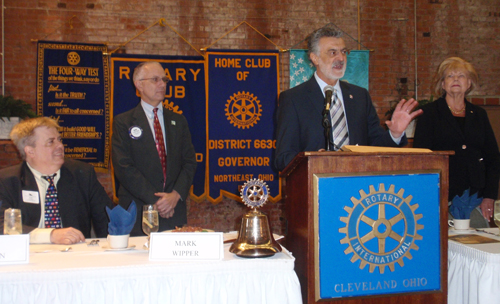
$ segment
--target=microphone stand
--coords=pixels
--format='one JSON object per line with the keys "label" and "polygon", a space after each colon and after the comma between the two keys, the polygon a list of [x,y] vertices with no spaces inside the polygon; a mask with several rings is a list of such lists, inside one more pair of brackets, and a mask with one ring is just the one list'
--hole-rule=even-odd
{"label": "microphone stand", "polygon": [[333,100],[333,96],[334,88],[333,86],[327,85],[323,90],[323,91],[325,95],[324,104],[324,108],[322,112],[322,124],[324,128],[325,144],[325,150],[327,151],[331,151],[330,139],[331,133],[332,124],[331,123],[330,110],[330,106]]}
{"label": "microphone stand", "polygon": [[327,151],[331,151],[330,144],[331,127],[330,110],[330,104],[326,103],[322,113],[323,117],[322,124],[324,128],[325,142],[325,150]]}

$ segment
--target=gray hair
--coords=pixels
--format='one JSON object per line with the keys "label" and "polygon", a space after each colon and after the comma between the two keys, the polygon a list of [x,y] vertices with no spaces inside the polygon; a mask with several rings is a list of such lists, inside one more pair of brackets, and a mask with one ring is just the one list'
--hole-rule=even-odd
{"label": "gray hair", "polygon": [[154,61],[145,61],[147,62],[143,62],[136,66],[133,73],[133,81],[139,80],[139,78],[142,74],[143,67],[154,64],[162,65],[158,62]]}
{"label": "gray hair", "polygon": [[316,30],[308,36],[307,41],[308,51],[308,55],[310,58],[311,53],[316,53],[314,54],[319,55],[319,41],[320,39],[325,37],[342,38],[343,36],[343,32],[337,29],[337,28],[330,24],[327,25],[317,30]]}

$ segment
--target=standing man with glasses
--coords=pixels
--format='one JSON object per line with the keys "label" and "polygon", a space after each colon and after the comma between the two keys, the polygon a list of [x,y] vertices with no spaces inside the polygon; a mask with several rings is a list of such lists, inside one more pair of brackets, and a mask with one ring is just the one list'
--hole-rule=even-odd
{"label": "standing man with glasses", "polygon": [[19,122],[11,131],[10,136],[23,160],[20,164],[0,170],[0,201],[3,201],[0,212],[4,214],[4,209],[11,208],[21,209],[22,224],[26,227],[37,228],[30,232],[30,243],[39,243],[72,244],[82,242],[87,238],[91,237],[91,228],[93,228],[96,236],[101,238],[107,236],[108,219],[105,206],[112,207],[112,201],[97,179],[94,169],[91,165],[75,160],[64,158],[64,146],[58,130],[59,126],[55,120],[47,117],[39,117]]}
{"label": "standing man with glasses", "polygon": [[194,148],[192,144],[190,131],[185,117],[163,107],[168,79],[162,66],[157,62],[145,62],[140,64],[134,69],[133,82],[141,97],[141,101],[135,108],[115,117],[113,123],[112,146],[112,159],[115,175],[120,184],[118,191],[119,203],[126,209],[132,201],[136,202],[138,210],[136,223],[130,235],[145,235],[142,231],[142,205],[156,204],[160,216],[159,225],[159,231],[167,230],[181,227],[187,223],[186,201],[192,184],[197,165]]}
{"label": "standing man with glasses", "polygon": [[310,60],[316,66],[316,71],[311,79],[304,83],[280,94],[277,118],[277,147],[275,165],[279,170],[283,170],[299,152],[323,150],[326,146],[325,133],[323,125],[325,96],[324,87],[333,86],[332,101],[327,119],[331,121],[331,132],[329,141],[334,150],[338,150],[344,145],[403,146],[407,143],[404,131],[413,118],[421,114],[422,110],[411,112],[418,103],[413,98],[407,101],[403,99],[397,106],[390,121],[386,121],[389,131],[383,129],[369,94],[367,90],[340,80],[344,75],[346,68],[348,50],[342,37],[343,33],[331,26],[326,26],[313,32],[308,38],[308,52]]}

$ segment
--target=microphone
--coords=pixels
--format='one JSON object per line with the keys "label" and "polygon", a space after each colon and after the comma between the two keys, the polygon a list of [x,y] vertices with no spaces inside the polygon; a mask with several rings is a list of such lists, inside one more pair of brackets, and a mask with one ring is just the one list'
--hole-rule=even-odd
{"label": "microphone", "polygon": [[325,101],[324,99],[325,110],[330,110],[330,106],[334,89],[334,87],[330,85],[326,85],[323,90],[325,94]]}
{"label": "microphone", "polygon": [[[326,85],[323,90],[325,94],[324,104],[324,108],[322,114],[323,116],[322,123],[325,130],[327,133],[331,129],[330,112],[330,106],[332,98],[334,87],[330,85]],[[329,151],[328,148],[327,151]]]}

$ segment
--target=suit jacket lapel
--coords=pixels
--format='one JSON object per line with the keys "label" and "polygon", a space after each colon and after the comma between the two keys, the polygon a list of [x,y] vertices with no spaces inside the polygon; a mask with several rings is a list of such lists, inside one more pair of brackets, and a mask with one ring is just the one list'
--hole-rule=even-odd
{"label": "suit jacket lapel", "polygon": [[[38,185],[37,184],[35,178],[33,174],[25,162],[23,162],[21,169],[21,174],[20,178],[22,187],[22,191],[34,191],[39,193]],[[38,204],[31,203],[27,203],[23,202],[24,205],[29,214],[32,215],[26,225],[36,227],[38,227],[41,214],[41,201],[39,196]],[[21,200],[22,198],[22,192],[21,194]]]}
{"label": "suit jacket lapel", "polygon": [[178,135],[178,131],[177,122],[171,114],[171,112],[164,107],[163,112],[164,123],[166,136],[167,154],[167,184],[169,177],[169,172],[173,172],[173,170],[169,170],[169,166],[175,165],[172,163],[174,156],[175,151],[179,151],[181,149],[175,149],[174,146],[176,142],[180,142],[177,139]]}
{"label": "suit jacket lapel", "polygon": [[176,132],[176,124],[177,122],[171,117],[170,116],[168,111],[164,106],[163,111],[163,115],[165,130],[166,135],[165,133],[166,138],[165,140],[167,148],[167,162],[169,153],[170,155],[169,151],[172,152],[173,146],[173,145],[176,141],[175,142]]}
{"label": "suit jacket lapel", "polygon": [[77,189],[73,189],[74,181],[73,182],[74,177],[70,171],[63,165],[60,170],[60,177],[56,186],[61,220],[63,227],[67,227],[64,220],[70,217],[72,211],[71,209],[74,204],[63,203],[66,202],[75,202],[74,196],[76,195],[75,191],[80,191]]}
{"label": "suit jacket lapel", "polygon": [[353,119],[355,117],[352,113],[356,112],[356,105],[353,98],[349,88],[344,82],[339,80],[343,98],[346,120],[347,120],[348,130],[349,142],[355,142],[358,140],[354,140],[358,137],[357,131],[359,127]]}
{"label": "suit jacket lapel", "polygon": [[308,92],[306,96],[309,98],[315,112],[319,112],[321,114],[324,108],[324,96],[314,76],[312,76],[307,82],[306,84],[306,88]]}
{"label": "suit jacket lapel", "polygon": [[144,143],[145,143],[143,147],[144,151],[144,157],[152,158],[150,159],[158,163],[154,167],[161,171],[161,164],[153,135],[152,131],[145,113],[140,103],[139,103],[135,110],[133,114],[133,125],[139,126],[143,131]]}
{"label": "suit jacket lapel", "polygon": [[466,142],[469,137],[470,134],[470,136],[474,136],[475,130],[477,130],[477,126],[474,125],[475,118],[476,112],[475,112],[471,109],[472,105],[466,99],[465,101],[465,128],[464,126],[465,134],[463,134],[463,136],[466,140]]}
{"label": "suit jacket lapel", "polygon": [[[443,116],[446,122],[452,127],[454,131],[453,133],[457,134],[459,136],[463,139],[465,139],[465,137],[459,124],[456,120],[456,119],[453,115],[449,109],[445,98],[441,99],[443,100],[438,101],[438,108],[439,114]],[[467,117],[466,119],[466,124],[467,122]]]}

